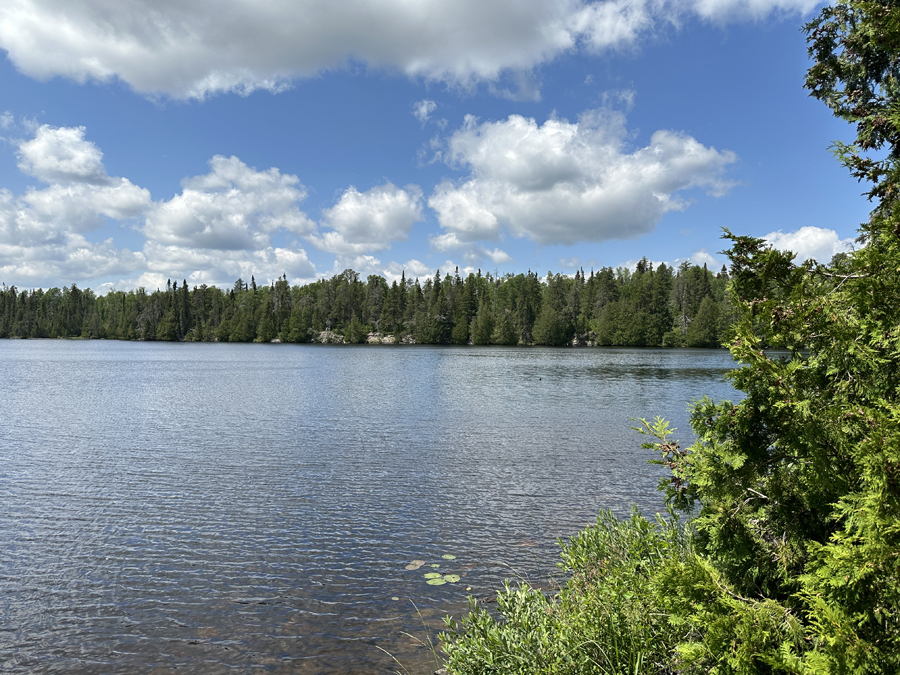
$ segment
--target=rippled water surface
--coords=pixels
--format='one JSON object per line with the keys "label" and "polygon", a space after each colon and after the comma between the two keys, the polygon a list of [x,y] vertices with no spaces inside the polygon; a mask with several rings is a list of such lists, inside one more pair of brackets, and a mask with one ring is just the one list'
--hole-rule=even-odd
{"label": "rippled water surface", "polygon": [[[634,502],[646,511],[658,508],[657,474],[628,419],[664,415],[680,428],[679,439],[689,440],[686,403],[707,393],[718,400],[735,396],[723,376],[733,364],[725,351],[676,350],[381,347],[2,340],[0,344],[0,380],[4,392],[0,426],[0,671],[106,673],[157,672],[391,673],[400,668],[387,651],[413,673],[429,673],[435,666],[427,642],[441,626],[441,617],[462,612],[467,595],[488,596],[508,577],[521,576],[540,584],[558,576],[556,538],[569,536],[607,507],[625,513]],[[422,577],[431,564],[462,577],[459,583],[429,587]],[[403,569],[415,558],[428,563],[420,570]]]}

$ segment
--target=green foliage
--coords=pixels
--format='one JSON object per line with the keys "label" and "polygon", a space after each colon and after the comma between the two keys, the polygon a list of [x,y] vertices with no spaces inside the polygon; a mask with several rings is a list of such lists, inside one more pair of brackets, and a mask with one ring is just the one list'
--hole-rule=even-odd
{"label": "green foliage", "polygon": [[[363,343],[374,329],[400,342],[411,334],[418,343],[500,345],[532,344],[563,345],[567,343],[640,346],[681,345],[686,341],[675,317],[678,296],[671,291],[673,283],[693,300],[676,314],[686,327],[692,324],[704,299],[722,317],[730,316],[724,310],[722,280],[698,266],[683,265],[675,275],[663,264],[655,271],[645,259],[636,273],[606,268],[587,277],[580,269],[573,278],[550,273],[543,283],[533,272],[494,278],[490,274],[438,275],[422,284],[404,278],[389,285],[384,278],[371,274],[364,283],[352,269],[309,285],[290,287],[285,276],[266,286],[238,279],[229,291],[203,285],[189,290],[186,281],[167,283],[165,290],[112,291],[100,297],[77,287],[30,291],[0,286],[0,337],[74,337],[179,341],[186,340],[307,342],[326,329],[343,336],[346,342]],[[722,332],[721,324],[717,329],[716,345]]]}
{"label": "green foliage", "polygon": [[[692,424],[699,441],[687,452],[673,451],[661,429],[653,429],[672,474],[667,489],[671,503],[700,509],[693,523],[696,558],[683,570],[659,580],[678,601],[665,605],[673,625],[685,627],[698,638],[678,646],[683,668],[722,673],[900,673],[900,443],[900,339],[900,293],[895,276],[900,267],[896,235],[869,224],[869,246],[845,259],[842,272],[811,264],[794,266],[791,255],[767,248],[761,240],[735,236],[729,253],[740,315],[731,349],[743,367],[732,374],[735,386],[747,395],[738,405],[701,400],[694,406]],[[767,353],[766,345],[788,349],[787,357]]]}
{"label": "green foliage", "polygon": [[541,345],[561,346],[570,340],[574,332],[574,327],[570,321],[572,313],[566,303],[565,290],[565,281],[559,276],[548,273],[540,310],[533,325],[532,334],[535,343]]}
{"label": "green foliage", "polygon": [[471,335],[473,344],[480,345],[491,345],[495,322],[491,308],[489,296],[485,295],[482,299],[476,317],[472,320],[471,329]]}
{"label": "green foliage", "polygon": [[499,618],[470,598],[469,613],[460,620],[447,619],[448,631],[441,635],[449,672],[468,675],[489,673],[554,674],[576,673],[631,674],[660,670],[668,660],[674,641],[669,636],[664,613],[660,609],[652,580],[657,568],[673,565],[690,554],[687,541],[676,519],[657,518],[653,523],[635,513],[621,524],[610,512],[602,513],[594,526],[585,529],[563,546],[561,567],[572,575],[561,592],[551,595],[523,584],[507,587],[496,596]]}
{"label": "green foliage", "polygon": [[705,296],[702,301],[696,314],[687,331],[685,339],[687,346],[694,347],[716,347],[720,346],[719,332],[720,328],[718,303],[710,296]]}
{"label": "green foliage", "polygon": [[365,343],[369,332],[369,327],[361,323],[354,313],[346,332],[346,340],[352,344]]}

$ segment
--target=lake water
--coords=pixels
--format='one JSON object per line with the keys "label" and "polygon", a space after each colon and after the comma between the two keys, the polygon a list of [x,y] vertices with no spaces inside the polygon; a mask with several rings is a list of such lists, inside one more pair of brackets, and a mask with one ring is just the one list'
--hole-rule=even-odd
{"label": "lake water", "polygon": [[[0,382],[4,392],[0,425],[0,671],[9,672],[125,673],[154,672],[392,673],[404,667],[411,673],[430,673],[436,667],[427,643],[441,627],[441,616],[463,612],[467,595],[491,596],[505,578],[520,577],[541,585],[559,579],[557,538],[570,536],[607,507],[626,514],[633,502],[648,513],[660,507],[655,468],[628,418],[666,416],[688,440],[686,403],[707,393],[718,400],[736,395],[722,376],[734,365],[724,350],[677,350],[396,347],[0,340]],[[462,577],[459,582],[430,587],[422,575],[433,570]],[[404,569],[413,559],[427,562],[418,570]]]}

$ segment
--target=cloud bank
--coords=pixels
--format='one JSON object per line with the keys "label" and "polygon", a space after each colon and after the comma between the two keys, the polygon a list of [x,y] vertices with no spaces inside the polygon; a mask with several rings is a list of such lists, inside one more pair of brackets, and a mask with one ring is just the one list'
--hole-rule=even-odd
{"label": "cloud bank", "polygon": [[[308,193],[298,177],[273,167],[260,171],[235,157],[215,156],[209,160],[207,173],[183,179],[181,191],[168,199],[153,200],[149,191],[126,178],[108,175],[101,151],[80,127],[37,126],[30,138],[13,142],[20,171],[38,181],[19,195],[0,188],[0,280],[42,286],[115,280],[118,287],[164,287],[167,279],[187,279],[190,284],[230,285],[238,276],[266,281],[287,274],[294,282],[306,282],[322,276],[299,241],[303,240],[334,256],[332,274],[351,267],[362,274],[428,276],[434,267],[417,259],[384,263],[374,255],[410,238],[414,226],[427,221],[426,202],[443,231],[429,240],[434,252],[456,252],[466,269],[514,262],[512,256],[492,243],[509,235],[544,245],[565,245],[637,237],[652,231],[666,212],[688,207],[682,191],[698,188],[719,196],[732,187],[723,174],[735,155],[704,146],[691,137],[671,131],[657,131],[645,147],[629,148],[623,115],[602,110],[585,112],[575,123],[553,118],[539,126],[535,120],[513,115],[504,120],[480,122],[472,118],[443,141],[444,160],[464,173],[461,179],[439,183],[427,199],[418,185],[399,187],[389,181],[362,191],[350,185],[316,222],[300,209]],[[804,227],[794,232],[773,232],[765,237],[773,245],[824,262],[852,245],[827,228]],[[111,224],[138,241],[137,251],[117,244],[120,235],[105,236]],[[443,269],[456,266],[448,259]]]}
{"label": "cloud bank", "polygon": [[323,225],[332,229],[322,235],[313,235],[307,238],[320,249],[335,254],[362,254],[366,252],[379,251],[389,248],[392,242],[406,240],[413,225],[423,220],[422,205],[422,190],[417,186],[411,185],[401,190],[389,182],[360,194],[353,185],[345,191],[336,205],[324,211]]}
{"label": "cloud bank", "polygon": [[[299,237],[336,256],[335,265],[376,273],[389,273],[397,263],[385,265],[369,254],[389,248],[393,242],[406,240],[413,225],[423,220],[423,193],[417,185],[399,188],[389,182],[361,192],[351,185],[331,208],[325,209],[320,224],[312,220],[300,208],[308,193],[297,177],[273,167],[263,171],[249,166],[236,157],[213,156],[207,173],[183,179],[181,192],[167,200],[153,201],[150,192],[121,177],[108,176],[100,149],[85,137],[85,128],[41,125],[30,139],[14,141],[19,170],[45,186],[29,188],[19,196],[0,188],[0,279],[45,286],[76,282],[83,284],[106,278],[118,278],[117,287],[164,287],[168,279],[186,279],[192,284],[230,284],[235,278],[255,276],[261,281],[287,274],[295,281],[310,281],[320,276],[304,249],[296,242],[278,246],[273,238],[280,233]],[[90,234],[112,222],[125,226],[146,239],[138,252],[118,246],[112,237],[92,242]],[[413,259],[407,264],[419,271],[424,265]]]}
{"label": "cloud bank", "polygon": [[[302,248],[273,247],[272,236],[278,232],[309,234],[316,226],[297,206],[307,195],[297,177],[280,173],[276,168],[258,172],[234,157],[215,156],[209,161],[210,173],[183,180],[183,191],[167,201],[153,202],[149,191],[131,183],[127,178],[108,176],[99,147],[85,139],[85,128],[38,126],[33,138],[16,142],[19,170],[46,184],[45,188],[30,187],[18,198],[8,190],[0,190],[0,277],[45,285],[121,277],[125,286],[164,286],[166,278],[189,278],[196,283],[222,283],[255,273],[262,278],[274,278],[286,272],[299,279],[314,279],[317,273]],[[137,228],[147,239],[140,252],[118,247],[112,238],[93,242],[88,235],[110,221]]]}
{"label": "cloud bank", "polygon": [[295,80],[354,63],[465,87],[481,82],[496,83],[504,74],[517,73],[525,91],[534,86],[524,74],[566,53],[629,48],[658,27],[675,23],[685,15],[718,22],[761,18],[773,12],[805,14],[817,4],[812,0],[537,0],[522,3],[499,0],[422,0],[418,2],[354,0],[336,3],[331,0],[224,0],[213,4],[206,0],[6,0],[0,7],[0,46],[20,71],[42,81],[59,75],[80,82],[119,79],[143,94],[199,99],[221,92],[248,93],[258,89],[281,91]]}

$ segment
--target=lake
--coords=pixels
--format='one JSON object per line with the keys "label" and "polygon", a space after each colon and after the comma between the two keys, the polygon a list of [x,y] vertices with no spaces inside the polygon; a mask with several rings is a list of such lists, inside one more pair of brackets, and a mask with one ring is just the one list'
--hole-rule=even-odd
{"label": "lake", "polygon": [[[548,586],[560,581],[557,538],[570,536],[608,508],[625,515],[633,503],[649,514],[659,509],[658,476],[628,418],[663,415],[679,428],[678,439],[690,440],[686,404],[706,393],[717,400],[736,397],[724,375],[734,364],[725,350],[674,350],[170,343],[0,339],[0,380],[4,392],[0,431],[0,669],[6,672],[124,673],[151,672],[393,673],[404,667],[411,673],[431,673],[436,665],[427,644],[442,627],[442,616],[464,612],[467,595],[490,597],[506,577]],[[461,576],[458,583],[427,586],[423,574],[434,571]],[[413,559],[427,563],[417,571],[404,569]]]}

